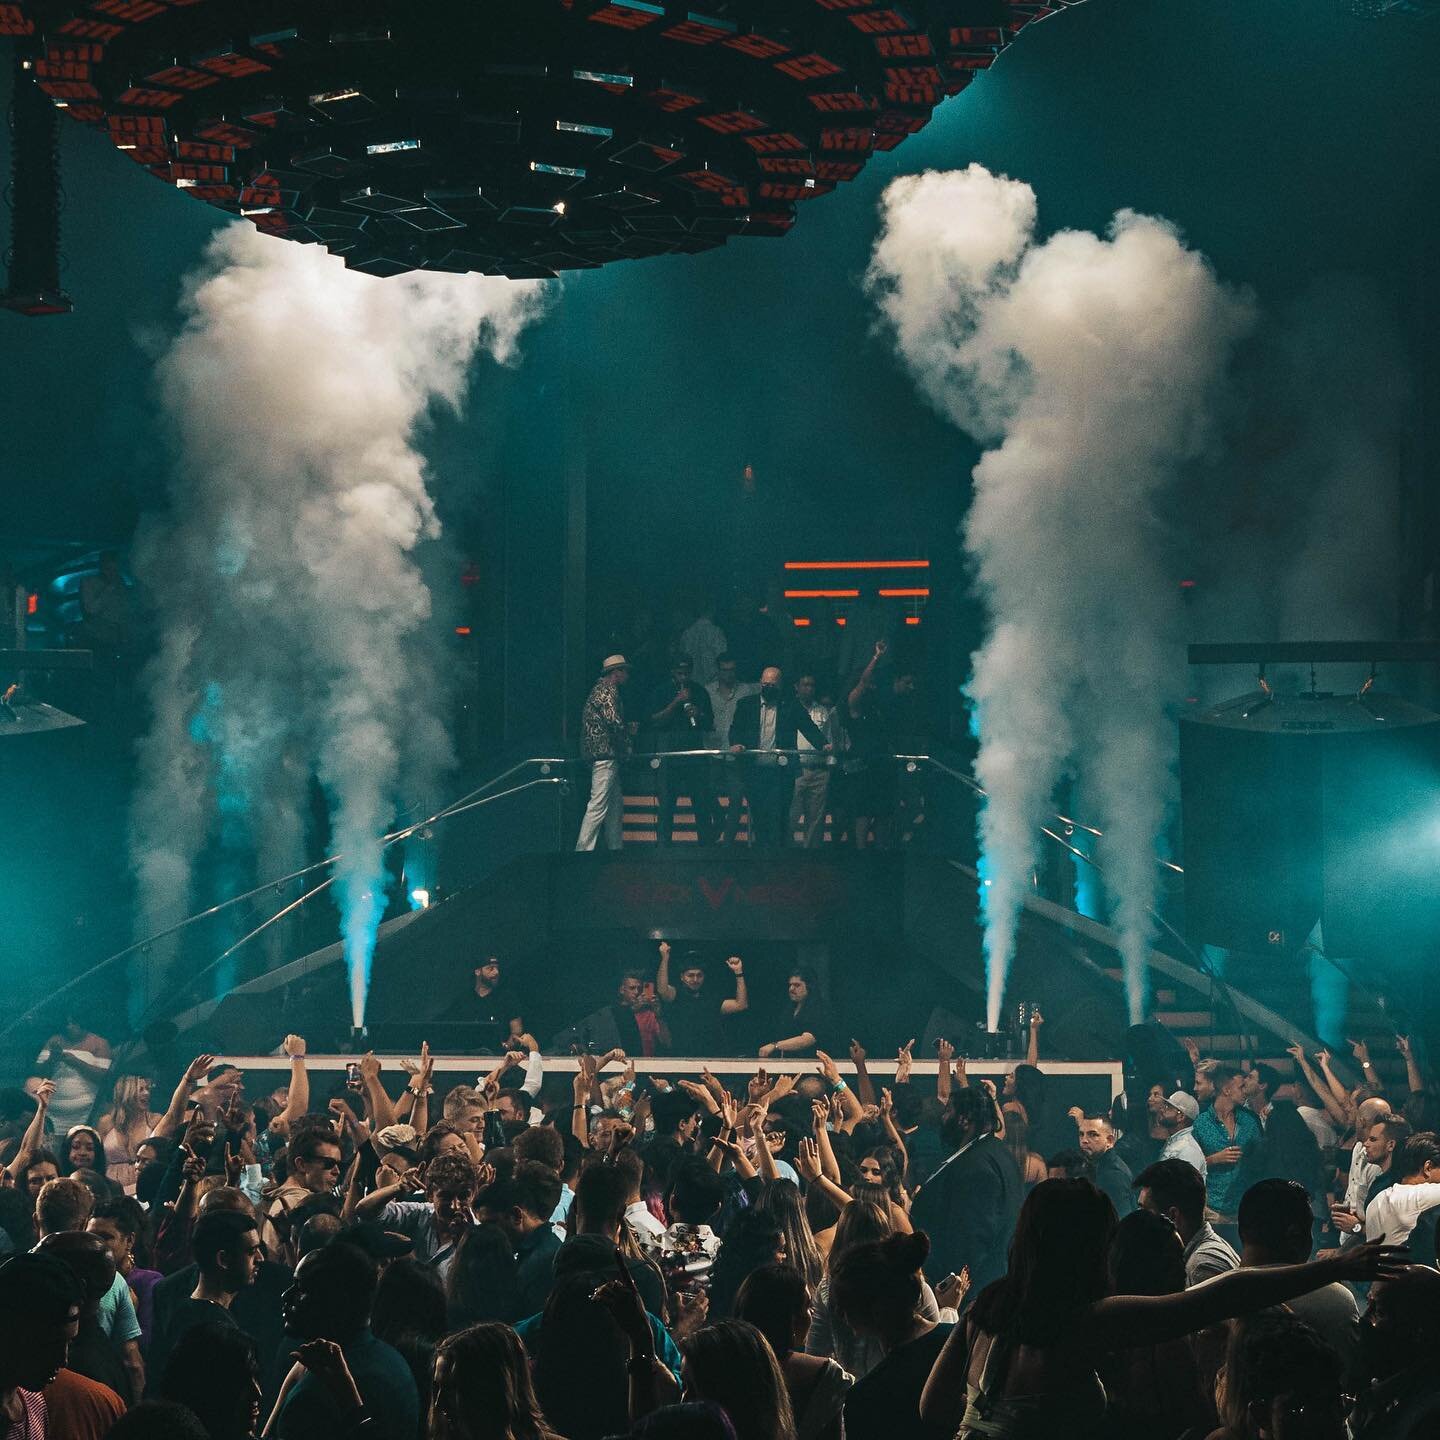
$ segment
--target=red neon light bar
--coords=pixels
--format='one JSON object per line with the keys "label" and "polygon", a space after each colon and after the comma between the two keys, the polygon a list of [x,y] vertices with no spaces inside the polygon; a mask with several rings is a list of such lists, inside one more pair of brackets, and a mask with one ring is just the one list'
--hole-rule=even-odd
{"label": "red neon light bar", "polygon": [[882,597],[928,597],[931,593],[929,588],[880,588],[878,594]]}
{"label": "red neon light bar", "polygon": [[930,561],[921,559],[898,560],[838,561],[834,562],[820,561],[784,561],[784,568],[788,570],[845,570],[868,569],[918,569],[929,568]]}
{"label": "red neon light bar", "polygon": [[794,617],[793,622],[794,626],[800,628],[811,626],[811,620],[806,617]]}
{"label": "red neon light bar", "polygon": [[919,616],[908,616],[904,618],[906,626],[920,626],[921,620]]}
{"label": "red neon light bar", "polygon": [[784,592],[784,598],[859,598],[859,589],[789,589]]}

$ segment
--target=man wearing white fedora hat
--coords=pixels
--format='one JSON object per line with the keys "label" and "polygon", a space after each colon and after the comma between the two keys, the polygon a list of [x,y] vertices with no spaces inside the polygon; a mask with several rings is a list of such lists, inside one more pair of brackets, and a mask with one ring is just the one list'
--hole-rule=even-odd
{"label": "man wearing white fedora hat", "polygon": [[622,761],[631,753],[631,738],[637,726],[626,722],[620,688],[629,680],[630,670],[624,655],[614,654],[604,659],[602,674],[587,697],[582,714],[581,754],[592,764],[592,789],[576,845],[576,851],[594,851],[603,826],[606,848],[619,849],[622,843],[623,803],[620,774]]}

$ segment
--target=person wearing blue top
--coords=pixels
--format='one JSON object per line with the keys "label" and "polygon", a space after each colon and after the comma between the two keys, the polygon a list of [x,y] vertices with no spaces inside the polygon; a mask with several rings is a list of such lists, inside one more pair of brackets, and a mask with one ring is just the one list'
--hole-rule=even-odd
{"label": "person wearing blue top", "polygon": [[1262,1131],[1259,1120],[1243,1104],[1243,1078],[1240,1071],[1220,1064],[1211,1075],[1216,1090],[1213,1101],[1195,1120],[1193,1130],[1195,1139],[1204,1154],[1206,1165],[1207,1204],[1219,1217],[1217,1227],[1222,1235],[1234,1228],[1240,1199],[1246,1187],[1245,1165],[1249,1152],[1261,1141]]}

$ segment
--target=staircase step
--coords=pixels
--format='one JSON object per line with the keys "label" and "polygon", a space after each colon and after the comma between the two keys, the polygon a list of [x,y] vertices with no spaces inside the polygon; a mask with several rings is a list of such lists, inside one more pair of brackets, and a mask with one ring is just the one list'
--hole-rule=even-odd
{"label": "staircase step", "polygon": [[1183,1031],[1207,1031],[1214,1023],[1213,1012],[1207,1011],[1156,1010],[1152,1012],[1151,1019],[1171,1029]]}

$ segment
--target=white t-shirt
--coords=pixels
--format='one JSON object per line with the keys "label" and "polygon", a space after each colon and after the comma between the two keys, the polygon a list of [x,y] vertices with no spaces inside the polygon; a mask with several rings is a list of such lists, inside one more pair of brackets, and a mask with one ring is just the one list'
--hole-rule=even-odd
{"label": "white t-shirt", "polygon": [[1422,1183],[1413,1185],[1397,1182],[1383,1191],[1365,1208],[1365,1237],[1367,1242],[1381,1240],[1388,1244],[1396,1245],[1405,1243],[1414,1229],[1422,1212],[1440,1205],[1440,1183]]}

